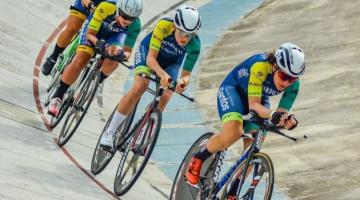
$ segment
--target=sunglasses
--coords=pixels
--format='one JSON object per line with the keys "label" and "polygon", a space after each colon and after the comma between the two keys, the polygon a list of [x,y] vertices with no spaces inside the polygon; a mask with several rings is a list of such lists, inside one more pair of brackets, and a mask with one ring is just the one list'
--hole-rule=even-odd
{"label": "sunglasses", "polygon": [[118,9],[118,15],[121,16],[124,20],[131,21],[135,21],[133,20],[137,19],[137,17],[133,17],[128,15],[120,9]]}
{"label": "sunglasses", "polygon": [[189,33],[182,30],[178,28],[177,29],[179,38],[180,37],[186,37],[190,39],[194,37],[195,37],[196,33]]}
{"label": "sunglasses", "polygon": [[296,80],[299,78],[290,76],[283,72],[279,70],[277,70],[278,72],[278,74],[281,80],[283,81],[287,81],[291,83],[296,81]]}

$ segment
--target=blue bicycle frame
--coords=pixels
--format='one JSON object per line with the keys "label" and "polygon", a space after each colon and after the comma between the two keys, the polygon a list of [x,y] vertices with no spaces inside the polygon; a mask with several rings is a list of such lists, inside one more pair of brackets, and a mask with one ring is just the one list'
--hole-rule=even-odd
{"label": "blue bicycle frame", "polygon": [[251,154],[251,153],[256,152],[254,153],[259,152],[260,149],[263,141],[263,139],[266,135],[267,132],[261,128],[257,131],[256,137],[256,141],[254,144],[249,146],[249,147],[242,155],[233,165],[221,179],[220,181],[219,181],[215,184],[213,194],[217,194],[223,187],[228,181],[232,174],[233,174],[243,161],[247,160]]}

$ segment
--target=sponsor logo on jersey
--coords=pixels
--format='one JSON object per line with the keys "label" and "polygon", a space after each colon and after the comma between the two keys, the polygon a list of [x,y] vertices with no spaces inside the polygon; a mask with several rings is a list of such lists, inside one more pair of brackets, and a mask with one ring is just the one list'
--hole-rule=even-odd
{"label": "sponsor logo on jersey", "polygon": [[174,55],[182,55],[184,53],[184,49],[182,48],[180,48],[176,45],[170,41],[164,40],[162,42],[162,50],[169,54]]}
{"label": "sponsor logo on jersey", "polygon": [[229,107],[228,98],[225,97],[223,89],[224,91],[224,89],[225,88],[221,87],[218,92],[218,96],[220,103],[220,104],[222,111],[224,111],[228,109],[229,109]]}
{"label": "sponsor logo on jersey", "polygon": [[268,96],[274,96],[280,94],[280,92],[270,87],[263,85],[263,93]]}
{"label": "sponsor logo on jersey", "polygon": [[249,77],[249,74],[248,69],[240,69],[239,71],[238,69],[238,74],[239,78],[245,77]]}

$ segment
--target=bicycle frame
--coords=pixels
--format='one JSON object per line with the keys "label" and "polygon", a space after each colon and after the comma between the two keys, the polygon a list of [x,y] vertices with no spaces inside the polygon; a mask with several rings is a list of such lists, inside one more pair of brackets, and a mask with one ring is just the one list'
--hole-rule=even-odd
{"label": "bicycle frame", "polygon": [[[136,127],[138,128],[135,130],[129,131],[131,132],[135,131],[134,139],[131,144],[131,147],[134,148],[137,140],[140,135],[141,131],[137,130],[138,129],[140,129],[141,130],[145,124],[144,124],[150,116],[153,111],[153,110],[157,108],[160,101],[160,97],[161,97],[164,91],[164,88],[160,87],[160,84],[157,83],[156,85],[156,89],[155,91],[149,88],[148,89],[149,92],[155,95],[154,100],[151,102],[146,111],[145,117],[142,120],[140,126]],[[157,76],[153,81],[157,82],[160,80]],[[141,143],[147,138],[143,137]],[[149,134],[147,139],[150,139],[151,135]],[[129,138],[131,134],[129,134]],[[152,128],[154,127],[149,127]],[[152,80],[151,78],[150,80]],[[146,153],[145,151],[144,153]]]}
{"label": "bicycle frame", "polygon": [[[264,127],[261,127],[261,128],[257,130],[256,136],[253,143],[249,146],[241,156],[231,167],[222,178],[218,182],[214,183],[213,191],[211,192],[214,196],[218,195],[219,191],[225,186],[227,186],[227,184],[234,172],[238,170],[241,165],[245,160],[246,163],[245,168],[241,177],[244,177],[248,167],[250,163],[251,158],[253,154],[259,152],[262,144],[267,133]],[[237,191],[240,191],[242,186],[244,182],[244,178],[242,178],[241,181],[240,185],[240,189]],[[249,138],[251,137],[247,137],[245,138]],[[222,197],[224,194],[223,192]]]}

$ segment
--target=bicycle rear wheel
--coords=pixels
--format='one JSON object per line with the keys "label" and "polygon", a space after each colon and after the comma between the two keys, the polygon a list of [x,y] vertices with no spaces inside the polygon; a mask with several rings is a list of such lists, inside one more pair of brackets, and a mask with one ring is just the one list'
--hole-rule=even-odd
{"label": "bicycle rear wheel", "polygon": [[[264,153],[260,152],[253,155],[247,168],[247,175],[242,186],[240,184],[241,190],[238,194],[238,199],[250,200],[255,199],[259,199],[270,200],[272,195],[274,184],[274,169],[273,164],[270,157]],[[245,161],[234,173],[230,179],[229,185],[231,188],[234,182],[239,176],[243,174],[245,167],[244,169]],[[227,195],[221,195],[224,197],[220,199],[226,199],[225,196]]]}
{"label": "bicycle rear wheel", "polygon": [[[91,165],[91,170],[92,174],[96,175],[102,172],[110,162],[117,151],[111,152],[105,150],[100,147],[100,140],[105,131],[108,127],[117,108],[117,105],[108,119],[105,125],[99,138],[93,154]],[[123,144],[119,144],[119,140],[121,140],[124,135],[129,131],[131,125],[136,111],[137,105],[137,103],[134,109],[126,118],[120,125],[117,129],[117,134],[119,135],[115,138],[118,138],[118,141],[116,142],[118,147],[122,145]]]}
{"label": "bicycle rear wheel", "polygon": [[[161,112],[157,108],[147,117],[142,117],[140,123],[137,123],[135,127],[132,129],[131,136],[125,144],[126,149],[125,150],[120,161],[115,178],[114,185],[114,190],[116,195],[120,196],[125,194],[131,188],[138,178],[144,169],[149,159],[154,148],[161,128],[162,116]],[[148,113],[143,114],[147,115]]]}
{"label": "bicycle rear wheel", "polygon": [[[190,148],[183,159],[175,177],[172,187],[170,197],[171,200],[194,200],[198,198],[199,189],[192,186],[188,184],[185,178],[185,175],[189,162],[193,155],[206,145],[208,140],[214,133],[209,132],[204,134],[197,139]],[[215,159],[212,157],[208,159],[203,163],[200,175],[201,179],[211,180],[214,175],[219,160],[217,155]],[[216,155],[218,154],[213,154]]]}
{"label": "bicycle rear wheel", "polygon": [[73,135],[77,129],[85,115],[95,95],[100,79],[100,72],[96,70],[95,71],[91,71],[91,73],[78,90],[75,94],[74,101],[67,115],[60,133],[58,141],[58,145],[61,146],[67,143],[67,142]]}

